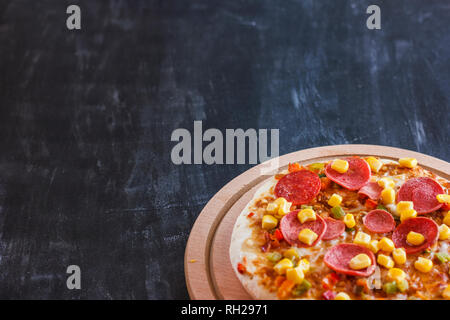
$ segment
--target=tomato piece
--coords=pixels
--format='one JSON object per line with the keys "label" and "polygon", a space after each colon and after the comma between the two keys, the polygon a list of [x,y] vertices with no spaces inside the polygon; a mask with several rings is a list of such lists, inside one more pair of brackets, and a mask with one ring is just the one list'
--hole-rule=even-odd
{"label": "tomato piece", "polygon": [[238,272],[242,274],[244,274],[246,272],[246,268],[242,263],[238,263],[237,268]]}
{"label": "tomato piece", "polygon": [[276,229],[274,233],[274,235],[276,238],[276,239],[280,241],[284,239],[284,238],[281,231],[278,229]]}

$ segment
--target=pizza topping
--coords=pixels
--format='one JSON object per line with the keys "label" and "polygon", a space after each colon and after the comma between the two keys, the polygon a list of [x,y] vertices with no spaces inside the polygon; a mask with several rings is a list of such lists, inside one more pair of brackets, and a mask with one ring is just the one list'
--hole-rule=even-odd
{"label": "pizza topping", "polygon": [[377,200],[380,198],[383,187],[379,186],[377,182],[368,182],[358,191],[358,195],[361,195],[367,197],[372,200]]}
{"label": "pizza topping", "polygon": [[391,231],[395,228],[395,221],[392,215],[388,212],[384,210],[377,209],[371,211],[364,217],[363,222],[365,227],[370,231],[374,233],[387,233]]}
{"label": "pizza topping", "polygon": [[290,209],[292,205],[292,203],[287,201],[285,198],[281,197],[280,197],[274,201],[277,207],[277,211],[278,215],[283,216],[291,211]]}
{"label": "pizza topping", "polygon": [[348,161],[339,159],[337,159],[332,161],[331,166],[332,169],[342,174],[348,171],[349,167],[349,165]]}
{"label": "pizza topping", "polygon": [[[294,245],[301,247],[306,245],[305,243],[299,240],[299,236],[300,232],[304,229],[308,229],[312,232],[317,235],[316,239],[310,244],[308,244],[305,246],[310,246],[314,245],[322,238],[325,233],[326,229],[326,224],[324,220],[320,215],[316,215],[316,220],[303,223],[300,223],[297,217],[298,210],[289,213],[282,218],[280,222],[280,229],[285,239],[289,244]],[[310,232],[306,231],[305,235],[312,235]]]}
{"label": "pizza topping", "polygon": [[318,237],[318,236],[315,232],[308,228],[304,228],[306,229],[303,229],[299,232],[298,239],[299,240],[305,244],[310,246]]}
{"label": "pizza topping", "polygon": [[345,215],[343,220],[347,228],[351,229],[352,228],[356,225],[356,222],[354,218],[354,215],[350,213],[349,213]]}
{"label": "pizza topping", "polygon": [[262,221],[262,228],[266,230],[270,230],[274,228],[278,225],[278,221],[274,216],[270,215],[264,215]]}
{"label": "pizza topping", "polygon": [[439,240],[448,240],[450,237],[450,229],[447,225],[443,224],[439,226]]}
{"label": "pizza topping", "polygon": [[316,219],[316,214],[313,209],[307,208],[300,210],[297,215],[297,217],[301,224],[309,221],[315,221]]}
{"label": "pizza topping", "polygon": [[376,253],[380,250],[379,245],[379,241],[377,240],[372,240],[368,243],[370,244],[366,247],[374,253]]}
{"label": "pizza topping", "polygon": [[421,257],[419,257],[415,262],[414,264],[415,268],[421,272],[426,273],[430,272],[433,267],[433,264],[431,260]]}
{"label": "pizza topping", "polygon": [[401,187],[398,193],[398,201],[412,201],[414,205],[414,209],[416,210],[418,214],[423,214],[435,211],[442,207],[443,204],[439,202],[436,198],[438,194],[443,194],[444,192],[443,188],[438,182],[431,178],[427,177],[420,177],[407,180]]}
{"label": "pizza topping", "polygon": [[349,263],[349,267],[354,270],[359,270],[364,269],[368,267],[372,264],[372,262],[370,258],[367,254],[362,253],[355,256],[351,259]]}
{"label": "pizza topping", "polygon": [[376,173],[380,170],[383,165],[383,163],[376,158],[374,157],[367,157],[366,160],[370,167],[372,171],[372,172]]}
{"label": "pizza topping", "polygon": [[355,236],[353,243],[367,247],[370,243],[371,239],[371,236],[368,234],[361,231],[359,231]]}
{"label": "pizza topping", "polygon": [[412,246],[416,246],[420,245],[425,241],[425,237],[422,234],[414,232],[415,231],[410,231],[407,236],[406,240],[408,244]]}
{"label": "pizza topping", "polygon": [[[324,259],[324,263],[330,268],[337,272],[343,273],[349,275],[359,276],[366,277],[371,275],[375,270],[375,257],[373,253],[368,249],[360,245],[354,244],[339,244],[333,247],[325,254]],[[360,254],[364,254],[369,257],[370,263],[368,266],[359,270],[353,270],[350,266],[351,260]]]}
{"label": "pizza topping", "polygon": [[394,242],[390,239],[386,237],[384,237],[379,241],[378,245],[379,249],[388,253],[391,253],[395,248]]}
{"label": "pizza topping", "polygon": [[406,263],[406,253],[404,249],[402,248],[397,248],[393,250],[392,255],[396,264],[401,265]]}
{"label": "pizza topping", "polygon": [[436,196],[436,200],[437,199],[439,203],[450,203],[450,195],[446,194],[439,194]]}
{"label": "pizza topping", "polygon": [[316,197],[316,196],[320,191],[321,186],[321,182],[319,176],[315,173],[311,171],[307,170],[301,170],[294,172],[290,173],[281,178],[276,185],[274,192],[277,197],[282,197],[289,201],[294,205],[298,205],[305,204],[309,202]]}
{"label": "pizza topping", "polygon": [[396,197],[394,188],[389,187],[387,187],[383,189],[381,193],[381,197],[383,204],[387,205],[388,204],[393,204],[395,201],[395,197]]}
{"label": "pizza topping", "polygon": [[332,163],[329,163],[325,169],[325,173],[328,178],[336,183],[349,190],[358,190],[366,184],[369,180],[371,176],[371,172],[370,168],[368,164],[365,160],[355,157],[353,157],[344,159],[348,162],[348,170],[343,173],[339,172],[332,167]]}
{"label": "pizza topping", "polygon": [[286,271],[286,275],[287,279],[295,283],[296,284],[300,284],[304,279],[304,274],[301,268],[299,267],[295,267],[297,268],[291,268]]}
{"label": "pizza topping", "polygon": [[394,267],[394,262],[391,257],[383,254],[379,254],[377,258],[377,263],[382,266],[388,269]]}
{"label": "pizza topping", "polygon": [[325,218],[326,226],[326,231],[322,239],[325,240],[331,240],[339,237],[345,230],[345,225],[342,221],[331,218]]}
{"label": "pizza topping", "polygon": [[[396,248],[404,248],[408,254],[422,251],[427,248],[431,246],[437,241],[439,233],[438,225],[431,219],[422,217],[408,219],[403,222],[397,227],[393,233],[392,238]],[[418,245],[412,245],[408,243],[407,236],[412,231],[421,234],[424,238],[423,244]]]}
{"label": "pizza topping", "polygon": [[400,158],[399,160],[399,164],[403,167],[409,168],[413,168],[417,166],[417,160],[414,158]]}
{"label": "pizza topping", "polygon": [[334,300],[351,300],[350,296],[346,293],[344,292],[340,292],[335,296]]}
{"label": "pizza topping", "polygon": [[281,275],[286,273],[286,270],[290,268],[293,268],[293,263],[290,259],[284,258],[275,265],[273,269],[279,274]]}
{"label": "pizza topping", "polygon": [[377,181],[377,183],[380,187],[384,189],[385,188],[390,187],[388,188],[393,188],[395,187],[395,183],[391,178],[387,177],[383,177]]}
{"label": "pizza topping", "polygon": [[343,199],[342,196],[338,195],[339,194],[334,193],[330,198],[327,203],[332,207],[339,206],[341,203]]}
{"label": "pizza topping", "polygon": [[332,208],[331,211],[332,214],[335,219],[342,219],[345,215],[345,211],[340,206],[336,206]]}
{"label": "pizza topping", "polygon": [[443,223],[447,225],[448,226],[450,226],[450,211],[448,211],[445,215],[444,220],[443,218]]}

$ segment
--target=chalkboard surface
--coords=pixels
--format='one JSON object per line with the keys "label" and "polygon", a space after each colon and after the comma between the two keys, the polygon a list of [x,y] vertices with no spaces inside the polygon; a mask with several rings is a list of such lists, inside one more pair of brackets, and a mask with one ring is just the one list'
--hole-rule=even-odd
{"label": "chalkboard surface", "polygon": [[[449,8],[447,1],[376,1],[381,9],[381,30],[368,30],[366,25],[368,1],[266,0],[122,1],[0,1],[0,298],[65,299],[188,299],[184,278],[183,257],[186,241],[193,223],[204,205],[225,184],[251,165],[175,165],[171,162],[171,133],[179,127],[193,131],[193,121],[202,120],[204,128],[280,129],[280,154],[316,146],[351,143],[389,145],[418,151],[449,161],[450,129],[450,31],[448,26]],[[69,4],[78,4],[82,12],[82,29],[70,31],[66,28],[66,9]],[[68,290],[66,268],[73,264],[81,267],[82,290]]]}

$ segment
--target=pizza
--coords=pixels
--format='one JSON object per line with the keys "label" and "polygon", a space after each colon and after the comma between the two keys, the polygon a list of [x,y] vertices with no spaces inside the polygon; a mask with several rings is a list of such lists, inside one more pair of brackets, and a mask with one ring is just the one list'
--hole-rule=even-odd
{"label": "pizza", "polygon": [[373,157],[352,156],[305,165],[290,163],[288,168],[271,177],[256,191],[255,195],[237,219],[231,236],[230,253],[231,264],[238,278],[252,297],[258,299],[306,299],[351,300],[408,299],[415,300],[450,299],[450,249],[450,208],[449,181],[420,166],[415,158],[403,158],[396,161]]}

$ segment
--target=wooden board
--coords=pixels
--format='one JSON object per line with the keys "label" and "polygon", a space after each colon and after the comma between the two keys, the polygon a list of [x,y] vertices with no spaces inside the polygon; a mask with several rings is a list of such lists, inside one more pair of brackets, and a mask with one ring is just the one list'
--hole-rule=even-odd
{"label": "wooden board", "polygon": [[[286,168],[290,162],[298,162],[302,164],[328,160],[334,158],[349,155],[358,155],[363,156],[372,155],[395,160],[402,157],[415,157],[421,166],[445,178],[450,180],[450,163],[416,152],[392,147],[369,145],[336,145],[302,150],[285,155],[254,167],[235,178],[221,189],[206,205],[197,219],[191,231],[187,244],[185,254],[185,275],[187,287],[191,299],[251,299],[232,270],[228,251],[233,227],[238,216],[251,199],[258,188],[265,180],[275,173]],[[273,169],[265,175],[260,174],[267,171],[268,165]]]}

